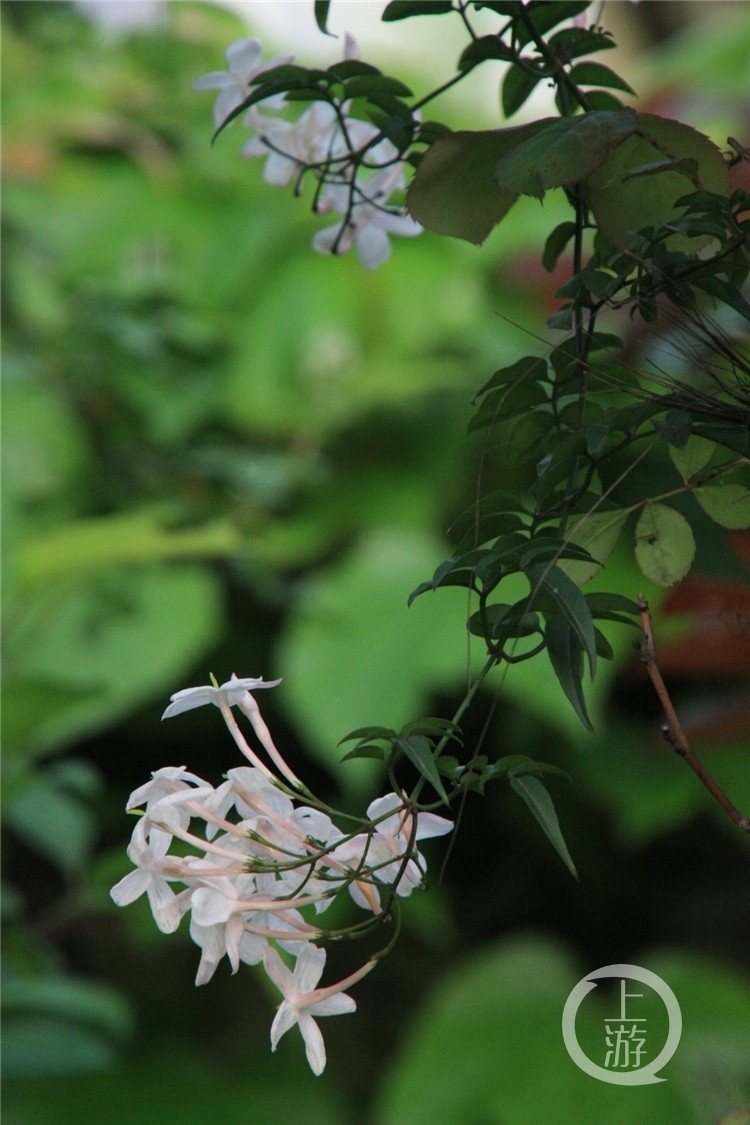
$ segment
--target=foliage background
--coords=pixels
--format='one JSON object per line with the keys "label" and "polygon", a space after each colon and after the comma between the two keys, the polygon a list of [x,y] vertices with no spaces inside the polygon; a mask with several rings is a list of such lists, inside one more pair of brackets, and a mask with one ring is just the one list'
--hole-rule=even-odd
{"label": "foliage background", "polygon": [[[317,224],[301,204],[261,183],[260,164],[239,161],[236,128],[209,149],[209,98],[189,88],[247,28],[226,10],[181,1],[164,5],[158,24],[121,36],[106,34],[68,4],[4,2],[4,539],[5,1109],[10,1125],[105,1120],[116,1103],[120,1121],[297,1120],[332,1122],[711,1122],[750,1098],[746,1027],[750,1013],[750,848],[658,739],[658,715],[624,629],[613,630],[618,657],[593,686],[594,739],[581,729],[542,661],[512,669],[492,717],[487,746],[493,754],[526,753],[563,766],[574,784],[552,783],[561,821],[581,878],[574,884],[521,805],[501,787],[468,803],[443,880],[437,880],[445,842],[429,850],[433,888],[405,904],[406,929],[394,955],[357,989],[358,1015],[324,1025],[330,1062],[322,1080],[311,1078],[293,1035],[271,1057],[267,1036],[275,1002],[250,969],[193,989],[197,953],[186,935],[160,936],[144,903],[117,912],[107,890],[127,869],[125,798],[154,768],[180,763],[216,781],[236,761],[230,741],[208,710],[158,725],[169,693],[215,674],[284,676],[283,686],[263,698],[265,716],[292,763],[323,795],[360,809],[381,782],[362,762],[339,766],[338,739],[354,727],[453,712],[467,675],[464,595],[449,589],[406,608],[406,595],[445,556],[445,528],[474,497],[482,447],[465,433],[470,398],[490,372],[542,334],[556,283],[537,264],[544,238],[557,220],[561,201],[526,202],[481,251],[430,235],[402,244],[378,274],[365,273],[354,258],[320,259],[308,247]],[[740,808],[749,809],[747,671],[750,666],[748,540],[709,526],[694,577],[666,597],[656,639],[696,747]],[[746,5],[648,4],[610,8],[639,57],[625,76],[646,96],[642,108],[670,112],[716,137],[746,136],[750,46]],[[566,1057],[558,1025],[565,997],[585,971],[618,961],[639,963],[663,975],[681,1000],[686,1030],[664,1084],[630,1090],[594,1083]],[[483,455],[484,488],[512,479],[513,432]],[[631,597],[645,586],[624,550],[607,565],[607,582]],[[342,946],[329,965],[341,977],[362,962],[364,950]],[[634,363],[660,346],[635,323],[629,340]],[[493,701],[489,695],[471,712],[465,736],[474,745]]]}

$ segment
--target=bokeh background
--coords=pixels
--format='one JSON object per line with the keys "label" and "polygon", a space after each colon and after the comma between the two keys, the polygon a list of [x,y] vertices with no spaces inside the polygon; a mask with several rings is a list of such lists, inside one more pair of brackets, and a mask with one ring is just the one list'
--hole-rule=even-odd
{"label": "bokeh background", "polygon": [[[407,595],[450,552],[445,530],[477,492],[514,482],[512,430],[487,447],[466,432],[471,397],[497,367],[545,346],[556,284],[538,265],[544,238],[562,214],[562,200],[521,203],[481,249],[429,235],[401,242],[378,273],[312,253],[309,202],[263,184],[261,162],[240,160],[241,125],[210,146],[210,95],[190,92],[195,77],[222,68],[225,46],[243,34],[262,34],[268,55],[284,50],[282,8],[300,60],[336,61],[342,48],[316,31],[311,3],[81,5],[4,1],[3,19],[4,902],[4,1108],[7,1125],[266,1122],[495,1125],[662,1125],[715,1122],[750,1099],[750,846],[658,736],[659,714],[624,626],[611,628],[616,656],[589,691],[596,736],[580,727],[543,659],[519,666],[475,704],[464,727],[471,748],[492,711],[484,748],[492,757],[521,752],[565,768],[573,782],[549,781],[579,877],[576,884],[518,800],[503,785],[468,800],[442,879],[445,839],[428,848],[432,889],[407,901],[399,946],[356,990],[357,1015],[323,1023],[330,1061],[322,1079],[312,1078],[296,1031],[271,1056],[267,1034],[278,998],[254,969],[222,966],[206,988],[192,986],[199,953],[186,934],[158,934],[144,901],[118,911],[107,891],[128,869],[126,798],[155,768],[181,764],[217,783],[238,755],[211,707],[159,724],[169,694],[217,675],[283,676],[283,685],[260,700],[278,743],[315,790],[344,809],[360,810],[385,784],[372,763],[341,763],[340,739],[355,727],[454,713],[476,654],[467,648],[464,595],[449,589],[406,606]],[[750,810],[750,609],[748,537],[705,525],[694,574],[666,597],[638,576],[627,542],[606,567],[606,587],[651,598],[663,665],[696,749],[739,807]],[[730,134],[747,142],[750,36],[747,4],[608,3],[601,19],[625,46],[605,59],[638,89],[643,107],[687,120],[722,144]],[[662,974],[681,1002],[685,1032],[664,1084],[630,1089],[598,1083],[574,1067],[563,1047],[559,1021],[567,994],[586,971],[628,961]],[[464,46],[459,27],[437,18],[394,25],[366,58],[424,91],[451,73],[437,68]],[[496,74],[434,109],[456,128],[498,125]],[[663,353],[663,341],[637,323],[625,326],[632,363]],[[331,951],[328,980],[344,977],[372,953],[353,943]],[[580,1033],[595,1041],[606,1011],[592,1008]],[[332,4],[331,29],[340,33],[353,6]]]}

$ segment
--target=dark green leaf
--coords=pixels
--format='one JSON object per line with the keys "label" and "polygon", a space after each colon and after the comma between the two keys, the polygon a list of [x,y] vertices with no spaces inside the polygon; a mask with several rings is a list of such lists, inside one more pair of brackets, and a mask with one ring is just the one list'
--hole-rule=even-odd
{"label": "dark green leaf", "polygon": [[461,54],[458,65],[459,70],[465,71],[470,69],[479,63],[488,59],[498,59],[504,61],[511,61],[514,57],[513,51],[496,35],[486,35],[472,41]]}
{"label": "dark green leaf", "polygon": [[407,207],[415,219],[430,230],[462,238],[477,244],[482,242],[494,227],[508,212],[516,200],[516,194],[501,190],[496,181],[494,169],[499,157],[538,130],[540,122],[513,129],[471,132],[467,131],[452,132],[436,139],[421,160],[407,195]]}
{"label": "dark green leaf", "polygon": [[574,58],[615,47],[616,45],[610,33],[588,29],[582,29],[573,27],[562,29],[550,37],[548,46],[558,55],[563,55],[570,60]]}
{"label": "dark green leaf", "polygon": [[391,22],[420,15],[437,15],[449,13],[454,9],[451,0],[391,0],[381,17],[383,22]]}
{"label": "dark green leaf", "polygon": [[330,0],[315,0],[314,5],[314,14],[316,23],[319,29],[324,34],[329,35],[333,34],[327,31],[327,23],[330,6]]}
{"label": "dark green leaf", "polygon": [[547,789],[538,778],[526,774],[521,776],[510,776],[510,786],[524,801],[573,876],[577,879],[577,872],[563,837],[555,809]]}
{"label": "dark green leaf", "polygon": [[[517,41],[521,47],[531,41],[533,37],[526,24],[531,23],[539,35],[544,35],[554,27],[565,20],[573,18],[583,12],[589,7],[589,3],[584,0],[555,0],[555,3],[540,2],[524,5],[519,13],[521,17],[516,24]],[[578,31],[583,29],[569,29]]]}
{"label": "dark green leaf", "polygon": [[337,745],[342,745],[343,743],[357,739],[364,739],[369,740],[374,739],[388,741],[393,741],[397,736],[397,732],[393,729],[376,726],[358,728],[358,729],[340,739]]}
{"label": "dark green leaf", "polygon": [[548,655],[553,669],[564,692],[584,726],[593,734],[594,730],[588,714],[582,685],[583,671],[583,649],[577,633],[568,620],[560,614],[556,614],[548,620],[545,631],[545,637]]}
{"label": "dark green leaf", "polygon": [[[362,97],[368,97],[390,113],[393,105],[384,105],[382,95],[413,96],[413,91],[406,85],[397,79],[381,74],[371,75],[361,74],[345,79],[343,83],[345,96],[349,98]],[[398,106],[408,109],[403,102],[397,102]],[[411,120],[411,111],[407,115]]]}
{"label": "dark green leaf", "polygon": [[602,165],[610,153],[632,135],[638,124],[638,117],[631,109],[624,109],[618,112],[593,112],[576,117],[550,121],[546,120],[538,133],[519,144],[499,159],[495,169],[498,183],[504,191],[541,197],[548,188],[572,185],[581,181]]}
{"label": "dark green leaf", "polygon": [[419,772],[430,784],[445,803],[449,803],[437,766],[434,756],[432,743],[422,735],[412,734],[405,737],[399,737],[397,744]]}
{"label": "dark green leaf", "polygon": [[342,757],[340,762],[359,759],[373,759],[381,761],[385,761],[389,752],[385,747],[370,743],[364,743],[357,746]]}
{"label": "dark green leaf", "polygon": [[565,221],[553,229],[546,241],[542,257],[543,266],[549,272],[553,271],[561,254],[575,234],[577,228],[575,222]]}
{"label": "dark green leaf", "polygon": [[545,380],[547,373],[547,361],[543,358],[531,355],[523,358],[508,366],[498,370],[493,374],[489,381],[482,386],[472,401],[475,402],[477,398],[494,387],[509,384],[514,386],[527,380]]}
{"label": "dark green leaf", "polygon": [[652,423],[655,431],[667,440],[670,444],[680,449],[685,446],[692,433],[692,417],[684,411],[672,411],[661,421]]}
{"label": "dark green leaf", "polygon": [[570,72],[570,76],[578,86],[597,86],[618,89],[635,95],[635,92],[630,85],[609,68],[599,63],[587,61],[575,65]]}
{"label": "dark green leaf", "polygon": [[531,72],[516,65],[511,65],[503,80],[501,94],[502,109],[505,117],[510,117],[522,106],[533,92],[539,82],[546,76],[546,72],[541,71],[537,73]]}
{"label": "dark green leaf", "polygon": [[588,656],[592,679],[596,666],[596,643],[593,623],[589,607],[582,592],[560,568],[554,565],[533,564],[526,571],[528,578],[535,586],[540,585],[551,595],[576,632],[585,652]]}

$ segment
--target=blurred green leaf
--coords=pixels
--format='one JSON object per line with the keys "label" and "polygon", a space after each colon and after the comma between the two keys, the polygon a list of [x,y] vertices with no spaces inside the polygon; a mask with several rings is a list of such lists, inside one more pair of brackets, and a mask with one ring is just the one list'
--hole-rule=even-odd
{"label": "blurred green leaf", "polygon": [[635,557],[644,575],[660,586],[671,586],[688,573],[695,554],[696,544],[690,525],[680,513],[662,503],[647,503],[635,527]]}

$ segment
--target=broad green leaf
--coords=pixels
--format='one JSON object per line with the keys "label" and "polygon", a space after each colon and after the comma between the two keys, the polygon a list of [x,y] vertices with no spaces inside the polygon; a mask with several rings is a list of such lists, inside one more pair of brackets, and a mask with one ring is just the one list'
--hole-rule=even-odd
{"label": "broad green leaf", "polygon": [[15,561],[15,575],[22,586],[34,586],[57,581],[70,575],[103,570],[118,564],[128,562],[141,563],[164,559],[222,557],[239,554],[242,549],[242,540],[237,530],[225,520],[194,528],[174,530],[164,526],[158,513],[145,511],[74,521],[27,542],[19,549]]}
{"label": "broad green leaf", "polygon": [[501,189],[496,181],[495,168],[501,157],[544,127],[545,121],[541,121],[511,129],[484,131],[457,131],[437,138],[422,158],[407,193],[407,207],[412,216],[424,226],[438,233],[452,235],[477,244],[482,243],[492,229],[508,212],[518,198],[517,193]]}
{"label": "broad green leaf", "polygon": [[[33,729],[25,729],[22,750],[48,753],[115,722],[139,704],[150,701],[157,717],[169,694],[181,686],[180,680],[217,640],[222,624],[222,598],[218,575],[194,565],[173,563],[108,568],[72,586],[62,582],[49,584],[29,598],[31,623],[21,645],[11,634],[7,644],[19,646],[13,651],[14,675],[22,682],[55,682],[60,689],[69,688],[67,704],[49,713],[37,706]],[[8,680],[4,688],[12,703],[12,684]]]}
{"label": "broad green leaf", "polygon": [[542,357],[531,355],[522,358],[510,365],[500,369],[493,374],[489,381],[482,386],[475,396],[474,401],[486,392],[495,387],[507,385],[513,386],[528,381],[541,381],[545,379],[547,374],[547,361]]}
{"label": "broad green leaf", "polygon": [[552,597],[562,612],[574,628],[589,659],[592,680],[596,667],[596,643],[595,632],[590,610],[585,598],[579,589],[567,575],[556,565],[535,564],[526,570],[527,577],[536,585],[540,584]]}
{"label": "broad green leaf", "polygon": [[511,117],[525,103],[541,80],[545,77],[546,71],[542,70],[536,72],[528,70],[517,65],[512,65],[506,73],[502,83],[501,92],[501,101],[503,114],[507,118]]}
{"label": "broad green leaf", "polygon": [[418,771],[429,783],[435,790],[443,801],[448,804],[448,799],[435,761],[432,743],[422,734],[409,734],[398,738],[397,744]]}
{"label": "broad green leaf", "polygon": [[685,483],[689,482],[696,474],[708,464],[716,448],[716,443],[695,434],[691,434],[684,446],[680,448],[674,445],[669,446],[670,457]]}
{"label": "broad green leaf", "polygon": [[661,503],[647,503],[635,529],[635,558],[643,574],[658,585],[665,586],[673,585],[687,574],[694,558],[696,547],[695,540],[689,524],[679,512]]}
{"label": "broad green leaf", "polygon": [[561,831],[558,818],[551,798],[544,784],[537,778],[528,774],[518,776],[512,775],[510,779],[510,786],[524,801],[573,876],[577,879],[577,872]]}
{"label": "broad green leaf", "polygon": [[577,634],[568,620],[560,614],[550,617],[545,630],[545,637],[549,659],[564,692],[586,729],[593,733],[593,727],[588,714],[582,685],[583,671],[583,650]]}
{"label": "broad green leaf", "polygon": [[575,223],[571,221],[565,221],[553,229],[546,241],[542,257],[542,264],[549,273],[553,271],[561,254],[575,234],[577,228]]}
{"label": "broad green leaf", "polygon": [[702,509],[720,526],[732,529],[742,529],[750,527],[750,490],[744,485],[727,483],[718,485],[695,488],[694,494]]}
{"label": "broad green leaf", "polygon": [[495,170],[498,183],[504,191],[541,198],[547,189],[581,182],[603,163],[609,154],[633,134],[638,122],[638,116],[629,108],[618,112],[601,111],[544,123],[544,127],[535,135],[519,144],[498,160]]}
{"label": "broad green leaf", "polygon": [[368,97],[378,95],[413,96],[413,91],[401,81],[382,74],[374,75],[357,75],[347,79],[343,83],[345,96],[349,98],[360,97]]}
{"label": "broad green leaf", "polygon": [[[638,114],[638,135],[632,136],[612,151],[603,164],[588,179],[590,204],[601,233],[618,249],[629,249],[634,232],[679,217],[675,202],[689,190],[689,184],[721,194],[728,192],[728,170],[719,148],[704,135],[687,125],[651,114]],[[665,156],[671,159],[694,158],[698,164],[697,178],[693,180],[676,171],[666,171],[631,179],[627,174],[634,168],[663,160]],[[708,237],[687,239],[677,234],[670,239],[669,247],[695,252],[708,242]]]}
{"label": "broad green leaf", "polygon": [[512,50],[496,35],[486,35],[472,41],[461,54],[458,65],[460,70],[468,70],[479,63],[488,59],[498,59],[502,61],[510,62],[514,57]]}
{"label": "broad green leaf", "polygon": [[589,562],[566,559],[561,559],[557,566],[578,586],[582,586],[596,574],[611,555],[618,541],[625,523],[630,513],[628,509],[618,509],[613,511],[590,513],[572,523],[569,532],[570,541],[586,549],[596,562]]}
{"label": "broad green leaf", "polygon": [[570,77],[580,86],[594,86],[618,89],[635,95],[635,92],[629,84],[608,67],[599,63],[587,61],[575,65],[570,72]]}
{"label": "broad green leaf", "polygon": [[367,740],[374,739],[381,739],[387,741],[391,741],[396,738],[397,732],[390,728],[375,726],[369,726],[357,729],[340,739],[338,745],[357,739]]}

